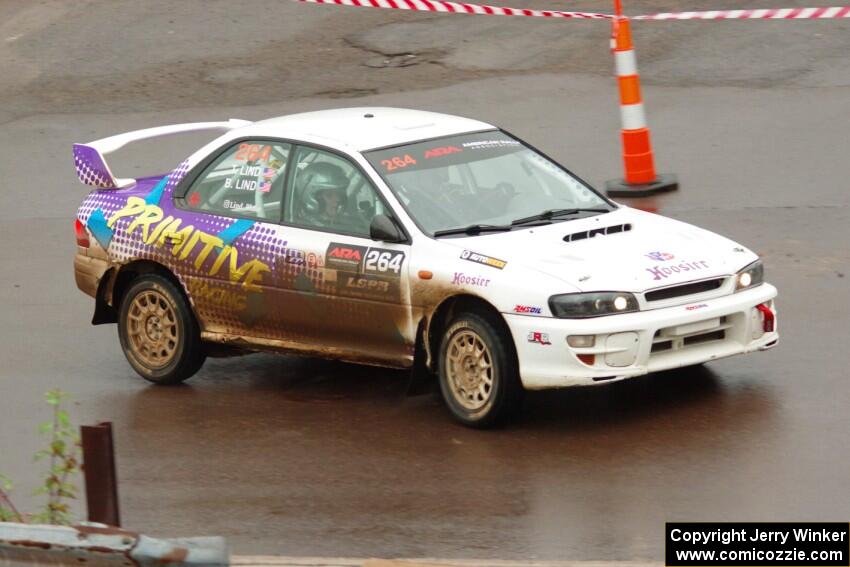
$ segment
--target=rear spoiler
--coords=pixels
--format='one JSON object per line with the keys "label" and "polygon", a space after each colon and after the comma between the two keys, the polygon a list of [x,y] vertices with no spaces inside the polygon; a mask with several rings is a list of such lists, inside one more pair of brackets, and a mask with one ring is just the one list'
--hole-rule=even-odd
{"label": "rear spoiler", "polygon": [[79,180],[84,184],[104,189],[113,189],[124,188],[134,184],[136,179],[128,178],[118,178],[113,175],[106,161],[105,156],[116,151],[130,143],[142,140],[198,131],[210,130],[227,131],[242,127],[251,123],[245,120],[232,119],[221,122],[203,122],[169,125],[133,131],[101,139],[84,144],[78,143],[73,144],[74,163]]}

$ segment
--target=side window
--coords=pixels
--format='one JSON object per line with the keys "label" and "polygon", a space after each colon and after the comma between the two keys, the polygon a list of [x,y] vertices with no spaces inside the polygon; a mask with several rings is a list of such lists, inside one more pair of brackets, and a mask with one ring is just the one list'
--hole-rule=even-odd
{"label": "side window", "polygon": [[349,161],[329,152],[307,147],[298,147],[294,164],[295,168],[284,214],[284,221],[290,224],[367,237],[372,219],[376,214],[389,214],[370,181]]}
{"label": "side window", "polygon": [[279,221],[286,177],[286,169],[291,149],[290,144],[258,141],[244,141],[236,144],[221,154],[195,181],[186,194],[186,203],[191,209],[210,212],[216,214],[245,216],[275,222]]}

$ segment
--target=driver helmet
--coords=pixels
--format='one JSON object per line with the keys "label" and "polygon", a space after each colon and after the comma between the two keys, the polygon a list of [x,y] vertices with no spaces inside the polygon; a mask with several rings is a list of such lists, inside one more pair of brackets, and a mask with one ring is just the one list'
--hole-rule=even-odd
{"label": "driver helmet", "polygon": [[337,194],[341,206],[345,197],[349,181],[342,168],[338,165],[326,162],[308,164],[298,176],[298,180],[301,186],[302,202],[303,210],[311,214],[317,214],[325,212],[325,204],[321,194],[327,192],[333,192]]}

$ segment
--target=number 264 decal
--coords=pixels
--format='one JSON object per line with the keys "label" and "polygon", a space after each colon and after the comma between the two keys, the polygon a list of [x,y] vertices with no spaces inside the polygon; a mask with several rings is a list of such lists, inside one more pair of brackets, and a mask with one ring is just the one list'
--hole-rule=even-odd
{"label": "number 264 decal", "polygon": [[271,155],[272,147],[268,145],[252,144],[242,143],[239,147],[234,157],[239,161],[248,161],[261,160],[267,162]]}
{"label": "number 264 decal", "polygon": [[363,266],[366,273],[384,273],[391,272],[399,275],[404,257],[404,253],[395,251],[370,248],[366,253]]}
{"label": "number 264 decal", "polygon": [[408,154],[401,156],[396,156],[390,159],[381,160],[381,164],[385,167],[387,171],[393,171],[397,169],[401,169],[409,166],[410,165],[414,165],[418,162],[413,157]]}

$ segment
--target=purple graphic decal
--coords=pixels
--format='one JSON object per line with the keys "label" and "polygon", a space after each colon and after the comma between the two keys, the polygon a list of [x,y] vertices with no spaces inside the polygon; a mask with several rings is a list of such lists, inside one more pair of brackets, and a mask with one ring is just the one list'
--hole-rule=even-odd
{"label": "purple graphic decal", "polygon": [[185,176],[189,167],[189,161],[187,160],[182,161],[169,176],[168,181],[164,189],[164,193],[171,193],[174,188]]}
{"label": "purple graphic decal", "polygon": [[115,183],[102,157],[98,151],[91,147],[83,144],[74,144],[73,149],[74,159],[77,176],[82,183],[100,188],[115,188]]}
{"label": "purple graphic decal", "polygon": [[160,181],[148,195],[145,199],[146,203],[149,204],[159,205],[165,187],[168,181],[168,176],[164,176]]}
{"label": "purple graphic decal", "polygon": [[109,249],[108,248],[113,236],[113,231],[107,226],[107,222],[103,210],[99,208],[93,211],[89,217],[86,225],[100,245],[105,249]]}

